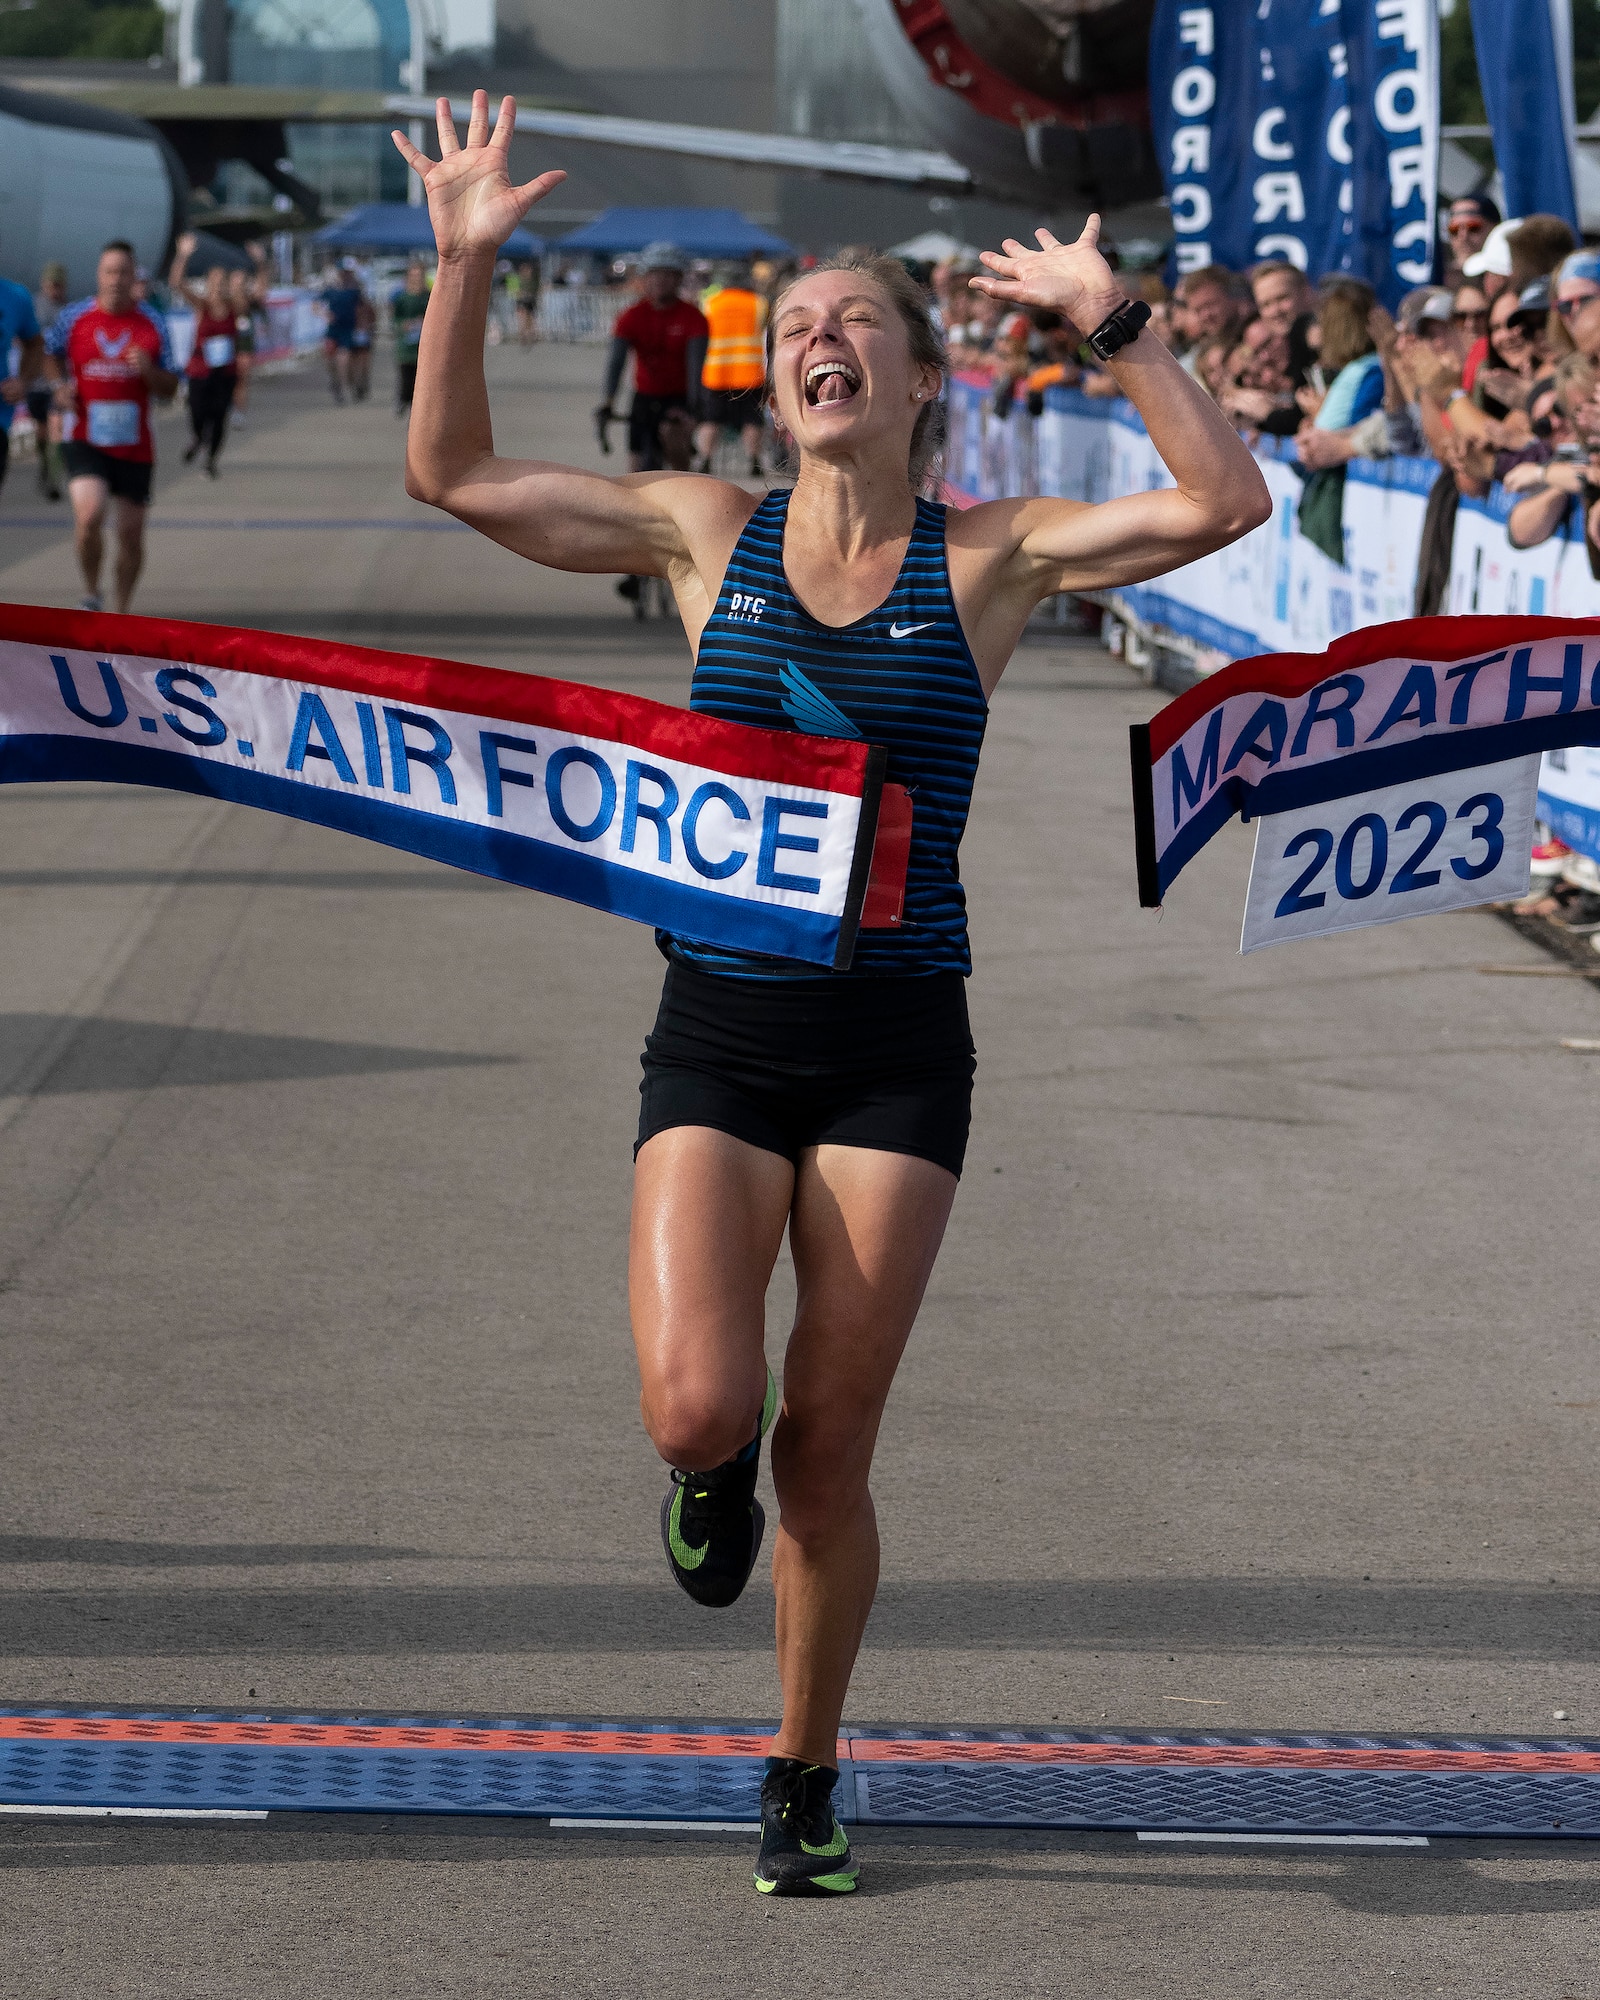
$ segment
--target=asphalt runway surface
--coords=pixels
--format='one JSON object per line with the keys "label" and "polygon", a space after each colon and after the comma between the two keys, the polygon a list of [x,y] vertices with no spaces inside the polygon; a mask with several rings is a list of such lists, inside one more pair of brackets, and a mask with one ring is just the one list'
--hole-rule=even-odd
{"label": "asphalt runway surface", "polygon": [[[1550,964],[1485,912],[1434,918],[1238,957],[1250,831],[1234,826],[1191,866],[1161,917],[1136,908],[1125,730],[1160,699],[1094,645],[1028,641],[997,696],[965,854],[977,963],[970,996],[980,1057],[973,1146],[946,1247],[890,1405],[876,1467],[885,1577],[847,1712],[863,1724],[1597,1733],[1596,1562],[1595,1061],[1560,1041],[1600,1035],[1600,997],[1581,979],[1484,977],[1482,964]],[[159,792],[66,785],[0,793],[0,1701],[757,1718],[774,1711],[770,1588],[760,1575],[731,1613],[700,1613],[667,1579],[655,1524],[664,1474],[638,1425],[623,1266],[638,1058],[662,971],[645,930],[284,819]],[[1405,1852],[1141,1847],[1132,1836],[865,1830],[863,1893],[840,1904],[758,1902],[746,1837],[557,1832],[534,1822],[278,1815],[237,1828],[0,1819],[0,1991],[9,1996],[815,1995],[1596,1996],[1600,1856],[1591,1844],[1445,1841]],[[142,610],[426,651],[684,698],[689,662],[675,623],[635,624],[605,578],[553,577],[441,522],[403,496],[401,427],[382,403],[336,411],[314,372],[264,382],[215,486],[180,467],[181,426],[166,422]],[[590,462],[599,349],[491,352],[500,447]],[[15,462],[0,514],[6,598],[75,603],[66,531]],[[768,1349],[779,1356],[792,1289],[779,1268]]]}

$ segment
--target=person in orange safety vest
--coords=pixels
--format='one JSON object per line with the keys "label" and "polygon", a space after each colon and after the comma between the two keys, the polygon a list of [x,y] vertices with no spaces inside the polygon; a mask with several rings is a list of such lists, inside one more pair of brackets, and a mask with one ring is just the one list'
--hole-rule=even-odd
{"label": "person in orange safety vest", "polygon": [[708,471],[720,431],[738,431],[747,457],[749,477],[763,478],[761,452],[764,424],[766,366],[764,336],[767,308],[765,299],[750,287],[745,271],[736,269],[718,273],[721,283],[700,302],[711,331],[701,376],[703,420],[696,434],[696,471]]}

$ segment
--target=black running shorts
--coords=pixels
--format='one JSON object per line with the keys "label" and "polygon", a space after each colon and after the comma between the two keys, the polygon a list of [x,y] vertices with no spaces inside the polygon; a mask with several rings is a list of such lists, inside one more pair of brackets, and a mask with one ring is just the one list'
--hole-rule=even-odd
{"label": "black running shorts", "polygon": [[750,388],[738,390],[712,390],[704,393],[704,418],[726,429],[735,430],[748,426],[762,426],[765,413],[765,389],[761,384]]}
{"label": "black running shorts", "polygon": [[66,478],[93,477],[104,481],[113,497],[143,506],[150,504],[153,466],[149,461],[139,462],[122,459],[80,440],[70,440],[62,443],[59,448]]}
{"label": "black running shorts", "polygon": [[628,415],[628,449],[634,456],[655,462],[648,469],[660,469],[661,450],[660,427],[663,420],[673,413],[685,413],[685,397],[660,397],[634,393]]}
{"label": "black running shorts", "polygon": [[708,974],[675,960],[669,964],[656,1024],[645,1046],[637,1150],[658,1132],[685,1125],[710,1126],[798,1164],[803,1149],[828,1143],[924,1157],[960,1177],[968,1135],[975,1056],[967,1015],[964,977],[955,972],[910,977],[852,976],[763,980]]}

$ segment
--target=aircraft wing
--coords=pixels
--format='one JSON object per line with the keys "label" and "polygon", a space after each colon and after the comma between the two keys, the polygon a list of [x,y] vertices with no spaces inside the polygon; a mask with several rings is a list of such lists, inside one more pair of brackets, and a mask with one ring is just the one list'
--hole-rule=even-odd
{"label": "aircraft wing", "polygon": [[[966,190],[976,185],[968,169],[945,153],[732,129],[704,127],[591,113],[518,108],[517,132],[763,166],[796,169],[831,177]],[[386,111],[406,119],[433,119],[435,99],[393,94],[383,100]],[[458,124],[464,125],[470,114],[470,101],[452,99],[450,109]]]}

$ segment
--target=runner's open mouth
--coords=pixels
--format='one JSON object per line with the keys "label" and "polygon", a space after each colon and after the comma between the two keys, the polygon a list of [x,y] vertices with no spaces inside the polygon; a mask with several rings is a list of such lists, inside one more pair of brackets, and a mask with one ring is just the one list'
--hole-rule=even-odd
{"label": "runner's open mouth", "polygon": [[860,378],[848,365],[838,361],[825,361],[816,364],[806,372],[804,391],[807,404],[813,406],[836,404],[851,399],[860,387]]}

